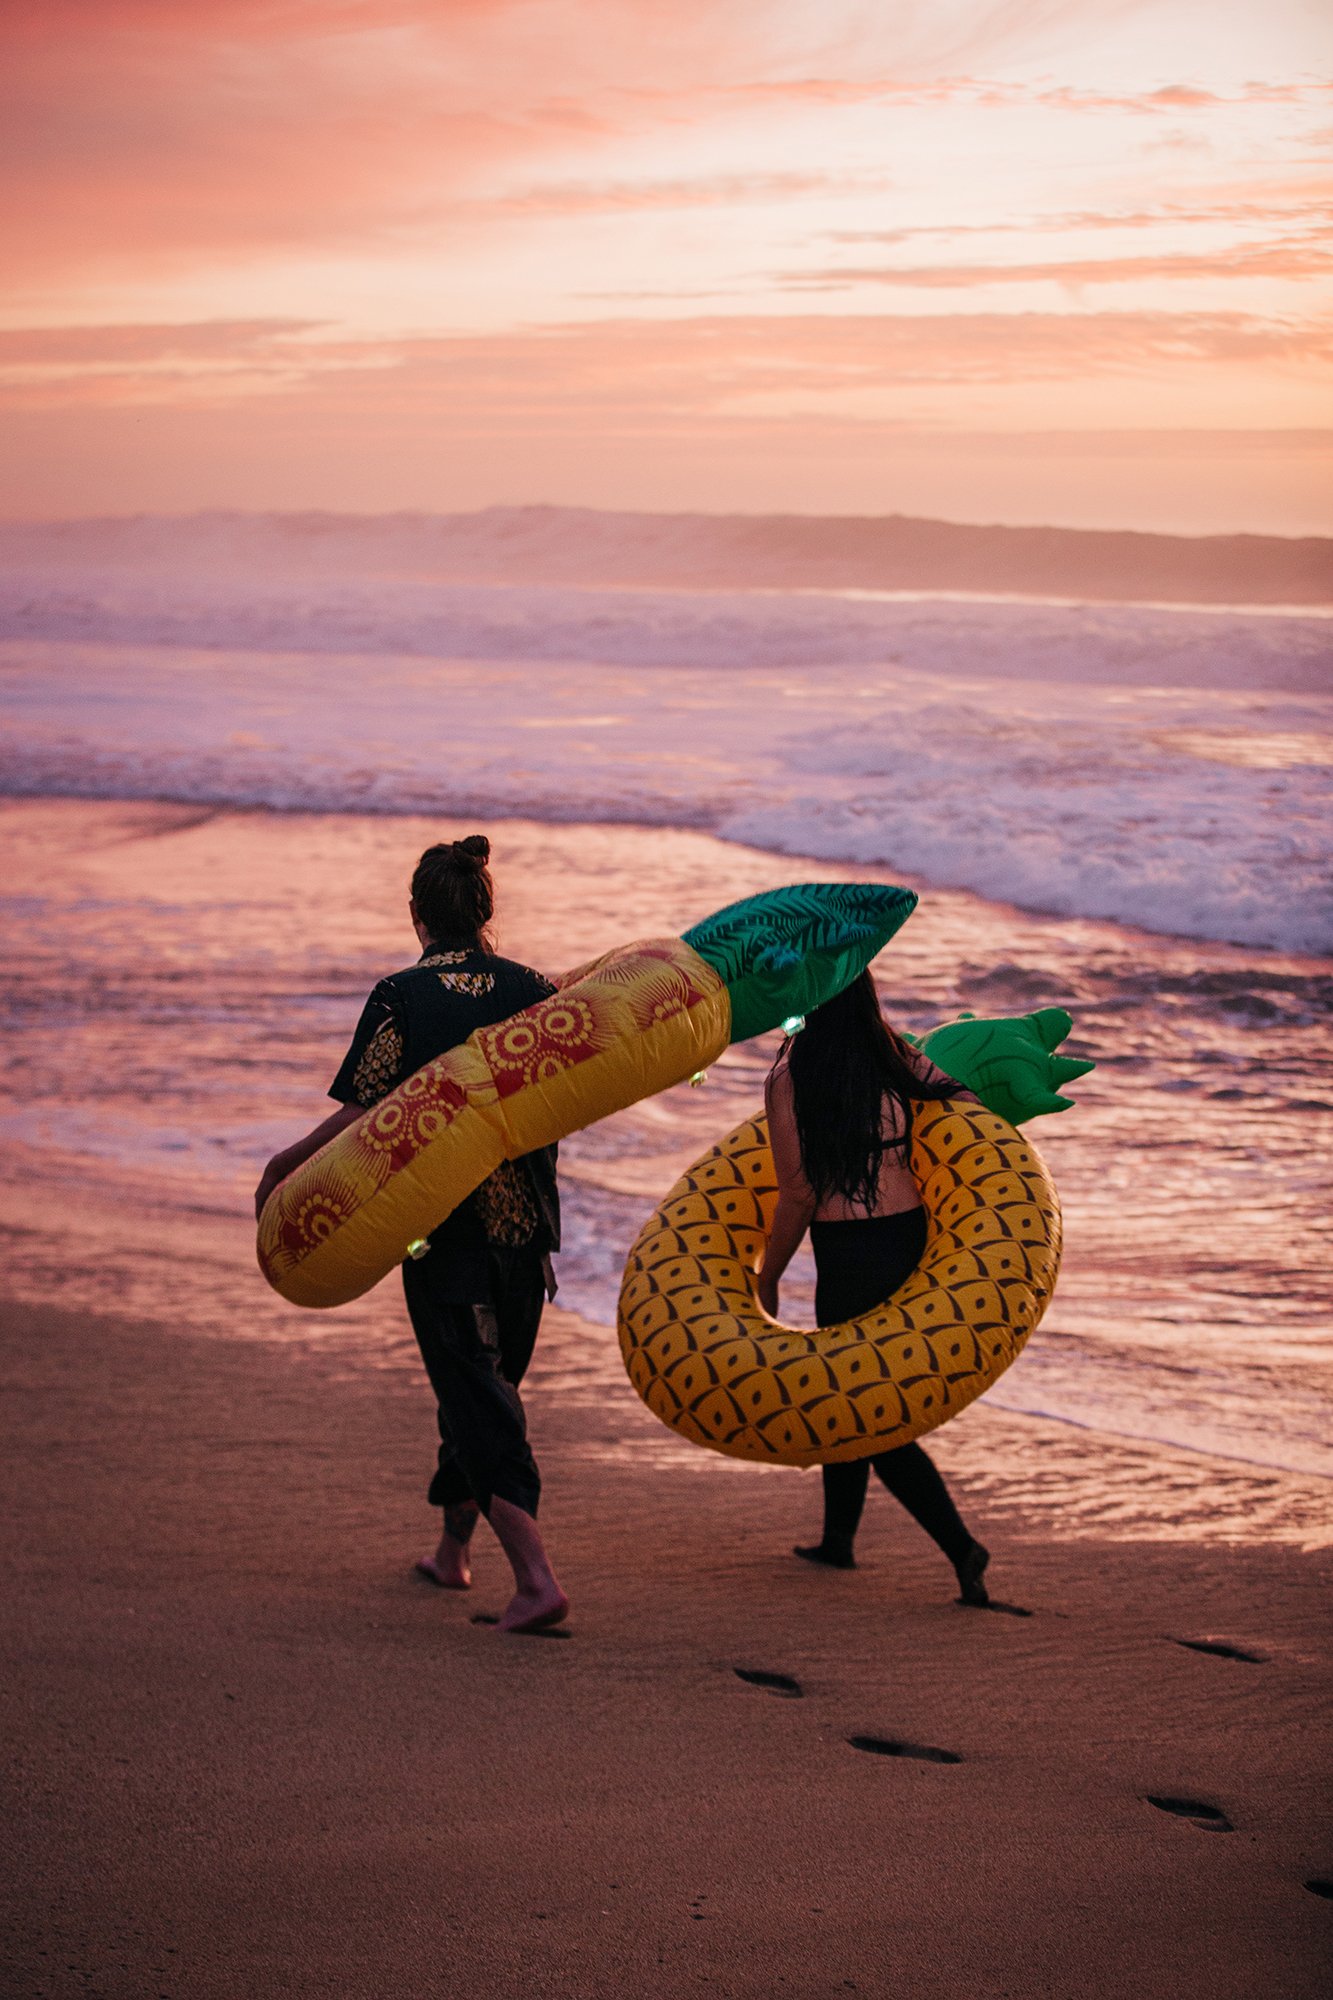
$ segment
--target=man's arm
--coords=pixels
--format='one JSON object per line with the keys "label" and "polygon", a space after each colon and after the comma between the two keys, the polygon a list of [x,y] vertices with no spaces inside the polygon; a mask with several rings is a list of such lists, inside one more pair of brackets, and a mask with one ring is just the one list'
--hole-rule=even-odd
{"label": "man's arm", "polygon": [[255,1192],[255,1212],[258,1219],[270,1195],[276,1187],[322,1147],[362,1116],[364,1108],[354,1103],[342,1105],[309,1134],[274,1156],[269,1162]]}
{"label": "man's arm", "polygon": [[358,1118],[402,1079],[403,1036],[391,982],[383,981],[374,989],[363,1010],[351,1044],[329,1093],[338,1101],[338,1108],[309,1134],[274,1156],[268,1164],[255,1193],[257,1219],[273,1189]]}

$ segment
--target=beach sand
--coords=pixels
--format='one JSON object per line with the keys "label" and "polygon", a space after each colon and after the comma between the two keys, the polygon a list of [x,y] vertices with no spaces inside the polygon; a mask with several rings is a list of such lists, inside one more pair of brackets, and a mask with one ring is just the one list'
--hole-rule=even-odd
{"label": "beach sand", "polygon": [[[917,2000],[1067,2000],[1084,1995],[1304,1996],[1324,1992],[1333,1966],[1333,1903],[1303,1885],[1333,1876],[1327,1705],[1333,1555],[1056,1529],[981,1475],[1050,1447],[1049,1480],[1132,1499],[1202,1479],[1184,1457],[981,1408],[950,1428],[950,1477],[995,1550],[994,1588],[1030,1617],[959,1609],[938,1554],[878,1495],[856,1575],[810,1573],[786,1553],[815,1515],[814,1482],[688,1453],[688,1476],[647,1447],[663,1434],[627,1397],[602,1441],[586,1407],[537,1382],[529,1411],[549,1490],[543,1520],[574,1607],[566,1638],[505,1639],[471,1619],[506,1600],[499,1551],[483,1546],[471,1597],[436,1592],[411,1574],[431,1523],[420,1497],[432,1426],[428,1393],[408,1370],[344,1371],[330,1354],[196,1337],[130,1321],[12,1304],[3,1311],[7,1605],[2,1673],[7,1749],[6,1995],[239,2000],[238,1996],[765,1996],[857,1993]],[[1233,1830],[1207,1829],[1146,1802],[1149,1794],[1212,1806]],[[954,1753],[957,1763],[857,1751],[858,1734]],[[1264,1656],[1240,1661],[1176,1644],[1211,1637]],[[800,1699],[745,1682],[736,1670],[791,1676]]]}

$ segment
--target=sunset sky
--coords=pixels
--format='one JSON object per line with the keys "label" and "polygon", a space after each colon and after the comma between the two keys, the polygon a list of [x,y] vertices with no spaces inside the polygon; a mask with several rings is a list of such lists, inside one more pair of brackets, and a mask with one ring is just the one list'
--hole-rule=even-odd
{"label": "sunset sky", "polygon": [[451,509],[539,501],[656,509],[883,513],[1204,531],[1333,532],[1331,8],[1317,0],[615,0],[6,0],[0,80],[5,295],[0,326],[0,514],[20,517],[206,508]]}

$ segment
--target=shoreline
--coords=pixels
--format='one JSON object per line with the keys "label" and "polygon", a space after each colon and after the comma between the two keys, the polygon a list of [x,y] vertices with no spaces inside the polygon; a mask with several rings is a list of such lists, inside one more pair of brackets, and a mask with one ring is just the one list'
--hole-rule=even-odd
{"label": "shoreline", "polygon": [[[0,1308],[32,1313],[47,1306],[111,1323],[124,1318],[160,1345],[193,1340],[265,1355],[336,1384],[417,1383],[420,1364],[394,1277],[334,1312],[302,1312],[269,1292],[255,1266],[253,1224],[215,1196],[188,1209],[153,1180],[110,1167],[103,1182],[84,1170],[77,1183],[43,1175],[41,1153],[10,1146],[0,1166],[4,1203],[0,1240],[11,1245],[11,1271],[0,1292]],[[1026,1407],[1015,1398],[1042,1394],[1033,1360],[1061,1333],[1043,1324],[1032,1345],[984,1396],[924,1439],[948,1470],[974,1479],[1013,1533],[1033,1513],[1038,1533],[1057,1539],[1163,1537],[1155,1494],[1168,1490],[1188,1518],[1187,1539],[1222,1546],[1284,1547],[1306,1553],[1333,1551],[1333,1483],[1326,1474],[1182,1439],[1138,1433],[1070,1413]],[[687,1444],[643,1409],[623,1370],[614,1325],[559,1301],[547,1306],[525,1393],[594,1427],[603,1463],[648,1463],[688,1486],[696,1473],[802,1477],[790,1468],[743,1463]],[[63,1182],[80,1249],[71,1259],[68,1234],[46,1222],[50,1197]],[[173,1296],[171,1273],[186,1258],[197,1282],[189,1296]],[[124,1304],[108,1315],[102,1302],[108,1280]],[[1026,1392],[1018,1388],[1021,1371],[1033,1379]],[[806,1511],[817,1510],[812,1483]]]}
{"label": "shoreline", "polygon": [[[785,1553],[814,1508],[812,1482],[765,1478],[743,1506],[737,1468],[700,1452],[690,1481],[605,1437],[586,1407],[538,1381],[529,1408],[548,1490],[542,1520],[574,1607],[567,1641],[503,1640],[469,1618],[504,1601],[499,1551],[483,1545],[470,1600],[421,1587],[409,1568],[431,1526],[421,1496],[432,1431],[429,1392],[406,1371],[342,1376],[311,1356],[10,1304],[3,1311],[3,1392],[17,1442],[4,1471],[11,1594],[3,1681],[13,1747],[8,1818],[17,1835],[6,1924],[15,1993],[218,2000],[278,1991],[370,2000],[390,1991],[579,1996],[884,1992],[922,2000],[1126,1991],[1227,2000],[1320,1993],[1333,1947],[1333,1912],[1304,1882],[1333,1874],[1324,1809],[1333,1753],[1320,1727],[1333,1649],[1325,1612],[1333,1555],[1164,1541],[1070,1541],[997,1521],[978,1480],[950,1463],[962,1503],[991,1534],[997,1592],[1029,1617],[959,1610],[939,1554],[882,1498],[867,1521],[864,1567],[851,1576],[812,1574]],[[1148,1795],[1210,1806],[1235,1829],[1224,1835],[1148,1803]],[[907,1744],[909,1755],[858,1754],[854,1734]],[[801,1696],[781,1698],[740,1673],[789,1676]],[[1234,1646],[1258,1660],[1197,1651],[1188,1642]],[[910,1755],[911,1745],[949,1752],[953,1767]]]}
{"label": "shoreline", "polygon": [[1333,955],[1269,943],[1139,925],[1123,917],[1063,910],[957,884],[935,881],[920,870],[846,856],[812,855],[805,847],[772,845],[709,817],[681,818],[678,801],[671,802],[673,817],[617,812],[597,816],[586,800],[572,801],[567,812],[543,811],[540,798],[523,807],[512,800],[449,801],[437,806],[358,801],[354,806],[302,801],[291,803],[241,799],[234,795],[164,790],[65,789],[45,780],[35,789],[0,789],[0,813],[44,806],[135,811],[181,815],[163,831],[185,833],[219,820],[293,822],[366,821],[374,825],[402,822],[457,824],[476,819],[506,829],[547,828],[554,832],[588,831],[662,837],[677,833],[763,857],[770,863],[814,866],[824,872],[820,878],[895,880],[925,896],[977,903],[1019,921],[1053,929],[1100,931],[1154,948],[1198,951],[1274,969],[1327,977],[1333,967]]}

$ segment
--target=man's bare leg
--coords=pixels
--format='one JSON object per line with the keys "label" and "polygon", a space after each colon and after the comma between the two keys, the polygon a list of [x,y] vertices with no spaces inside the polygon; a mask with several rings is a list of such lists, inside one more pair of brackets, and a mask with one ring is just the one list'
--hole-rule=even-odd
{"label": "man's bare leg", "polygon": [[568,1601],[556,1580],[534,1519],[518,1507],[497,1497],[492,1500],[489,1519],[515,1574],[516,1594],[499,1620],[497,1629],[506,1632],[528,1632],[541,1630],[561,1622],[568,1613]]}
{"label": "man's bare leg", "polygon": [[469,1544],[481,1511],[473,1500],[445,1507],[443,1517],[443,1534],[434,1555],[420,1558],[416,1565],[417,1571],[442,1588],[464,1590],[471,1586]]}

